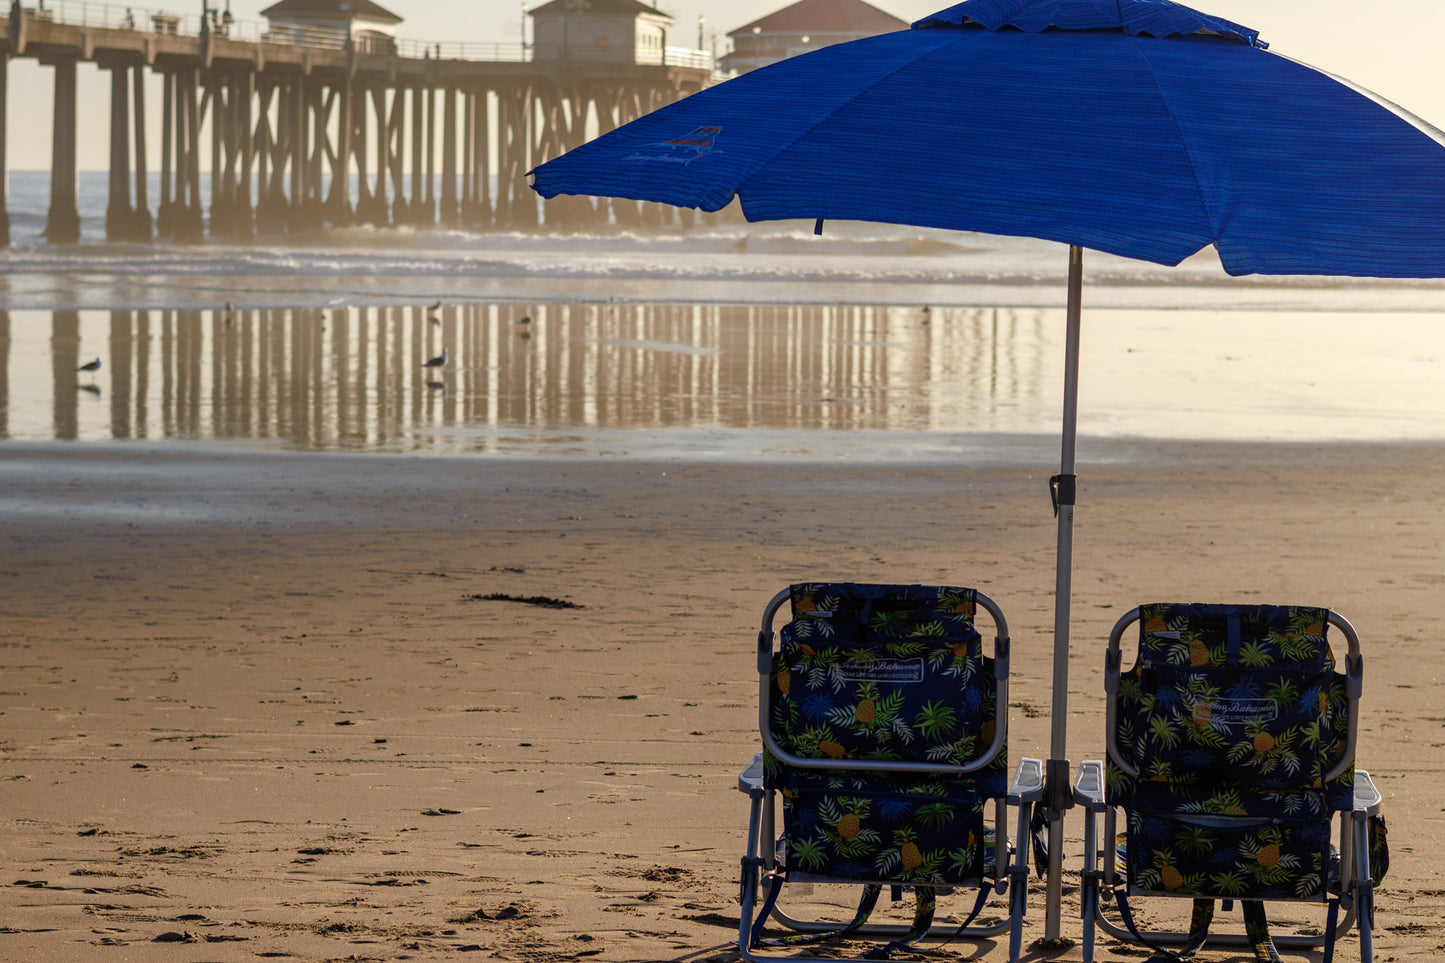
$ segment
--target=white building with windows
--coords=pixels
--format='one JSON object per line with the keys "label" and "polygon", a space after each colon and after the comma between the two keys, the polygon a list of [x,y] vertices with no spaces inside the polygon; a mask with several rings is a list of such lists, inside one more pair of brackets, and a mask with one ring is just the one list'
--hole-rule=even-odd
{"label": "white building with windows", "polygon": [[643,0],[552,0],[528,11],[533,21],[533,60],[607,61],[636,64],[660,64],[665,62],[669,32],[674,19]]}
{"label": "white building with windows", "polygon": [[269,21],[268,39],[277,42],[344,46],[349,39],[359,53],[381,53],[394,52],[396,48],[396,27],[404,19],[369,0],[281,0],[261,12]]}

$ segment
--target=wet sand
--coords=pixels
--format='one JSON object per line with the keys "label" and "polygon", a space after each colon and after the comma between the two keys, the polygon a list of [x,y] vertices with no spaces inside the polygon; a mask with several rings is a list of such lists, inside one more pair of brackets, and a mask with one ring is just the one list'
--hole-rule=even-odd
{"label": "wet sand", "polygon": [[[244,453],[222,449],[6,444],[0,466],[0,828],[0,958],[25,961],[447,959],[725,960],[735,958],[736,880],[746,808],[734,777],[756,748],[753,640],[763,604],[792,580],[925,581],[977,586],[1004,605],[1014,636],[1011,755],[1047,755],[1055,527],[1047,499],[1048,446],[1013,446],[993,465],[404,458]],[[1070,734],[1072,759],[1101,755],[1101,645],[1113,620],[1137,602],[1174,598],[1326,604],[1351,618],[1365,642],[1366,700],[1359,758],[1385,792],[1394,864],[1378,905],[1377,960],[1436,960],[1442,953],[1445,877],[1435,853],[1445,761],[1435,616],[1445,594],[1445,509],[1438,495],[1445,446],[1157,444],[1082,441],[1080,447]],[[1082,820],[1072,813],[1067,867],[1078,869]],[[1062,932],[1078,937],[1077,894],[1069,887]],[[1042,902],[1034,897],[1026,941],[1043,933]],[[1101,958],[1140,958],[1106,941]]]}

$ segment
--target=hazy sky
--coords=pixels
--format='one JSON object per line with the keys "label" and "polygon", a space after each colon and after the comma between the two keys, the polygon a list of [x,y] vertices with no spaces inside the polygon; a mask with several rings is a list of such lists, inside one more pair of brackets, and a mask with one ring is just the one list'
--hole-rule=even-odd
{"label": "hazy sky", "polygon": [[[1439,38],[1445,35],[1445,4],[1438,0],[1387,0],[1369,6],[1370,18],[1360,17],[1361,4],[1344,0],[1198,0],[1195,7],[1255,28],[1276,51],[1347,77],[1445,128],[1445,86],[1442,82]],[[520,38],[523,3],[508,0],[380,0],[405,20],[398,31],[404,39],[516,43]],[[10,62],[9,166],[13,169],[48,168],[50,161],[50,102],[53,72],[26,58]],[[696,44],[699,16],[705,17],[706,47],[717,34],[719,52],[726,52],[725,33],[787,5],[790,0],[657,0],[658,7],[676,19],[672,43],[682,47]],[[104,123],[83,124],[80,136],[82,169],[103,169],[107,163],[107,129]],[[101,118],[108,112],[108,84],[93,67],[81,65],[81,85],[87,117]],[[874,5],[907,21],[950,5],[942,0],[876,0]],[[233,15],[253,21],[272,0],[230,0]],[[136,9],[159,7],[199,13],[201,2],[142,2]],[[160,114],[158,96],[150,113]],[[528,8],[539,6],[543,0],[530,0]]]}

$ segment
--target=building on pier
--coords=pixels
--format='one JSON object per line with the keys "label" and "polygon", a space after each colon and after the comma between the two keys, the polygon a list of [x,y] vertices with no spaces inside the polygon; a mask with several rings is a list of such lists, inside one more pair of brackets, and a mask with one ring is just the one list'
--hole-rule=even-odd
{"label": "building on pier", "polygon": [[386,53],[396,51],[396,31],[403,18],[369,0],[281,0],[260,12],[270,22],[266,40],[278,43],[324,43],[332,39],[344,46],[348,41],[361,53]]}
{"label": "building on pier", "polygon": [[552,0],[528,12],[533,19],[534,60],[583,60],[645,64],[662,63],[673,18],[661,11],[638,0]]}
{"label": "building on pier", "polygon": [[908,23],[861,0],[799,0],[795,3],[729,32],[734,50],[719,60],[719,68],[726,73],[744,73],[819,48],[907,28]]}

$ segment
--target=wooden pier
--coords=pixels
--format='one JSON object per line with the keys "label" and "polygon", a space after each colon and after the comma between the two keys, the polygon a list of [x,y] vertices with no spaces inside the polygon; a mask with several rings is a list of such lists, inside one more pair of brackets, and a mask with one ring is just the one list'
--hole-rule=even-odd
{"label": "wooden pier", "polygon": [[[443,49],[360,48],[352,41],[216,30],[207,19],[172,17],[83,3],[80,7],[101,14],[73,18],[13,0],[0,40],[0,243],[10,243],[3,185],[7,168],[5,98],[9,59],[26,56],[54,70],[51,197],[44,236],[53,243],[73,243],[81,238],[77,194],[77,63],[92,62],[110,74],[110,155],[106,234],[109,239],[149,241],[156,236],[179,241],[312,232],[355,223],[518,230],[551,229],[658,226],[685,216],[671,207],[633,202],[566,198],[548,202],[545,217],[524,176],[531,167],[594,136],[706,86],[713,72],[706,60],[631,63],[559,56],[511,60],[442,56]],[[160,157],[148,155],[146,71],[162,75]],[[147,196],[151,164],[159,167],[159,198]],[[203,210],[202,176],[209,177],[209,210]]]}

